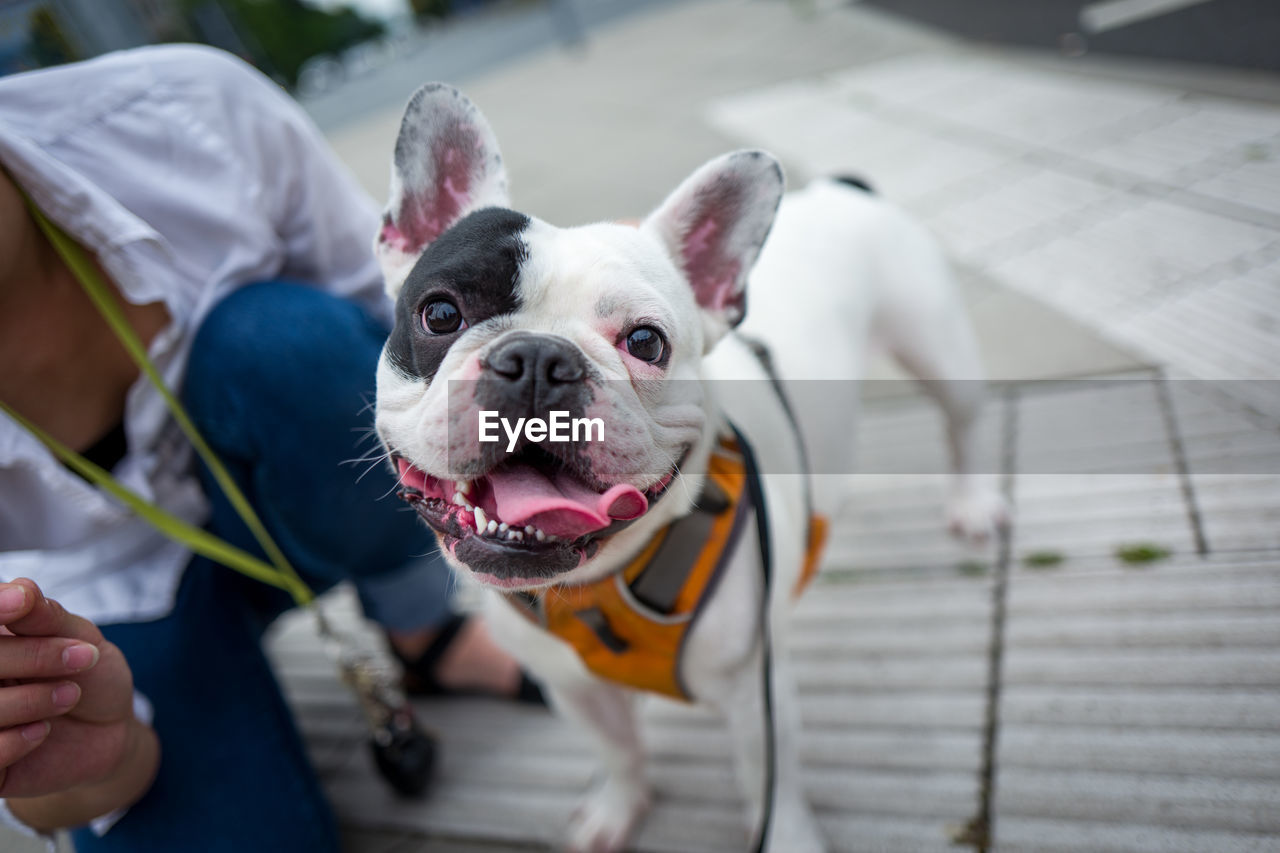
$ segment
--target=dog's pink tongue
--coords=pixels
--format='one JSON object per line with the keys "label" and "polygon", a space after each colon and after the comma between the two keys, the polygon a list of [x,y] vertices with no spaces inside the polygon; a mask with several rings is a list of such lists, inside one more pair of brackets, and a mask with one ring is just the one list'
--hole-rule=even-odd
{"label": "dog's pink tongue", "polygon": [[647,500],[637,488],[624,484],[615,485],[602,493],[593,491],[566,474],[558,474],[551,479],[529,465],[516,465],[488,475],[498,518],[514,527],[532,525],[551,535],[572,539],[606,527],[614,520],[629,520],[641,515],[647,510]]}

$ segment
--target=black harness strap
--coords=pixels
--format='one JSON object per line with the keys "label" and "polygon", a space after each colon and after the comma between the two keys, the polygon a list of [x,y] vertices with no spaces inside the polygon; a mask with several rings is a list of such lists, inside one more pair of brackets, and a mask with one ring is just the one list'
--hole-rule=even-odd
{"label": "black harness strap", "polygon": [[755,847],[756,853],[763,853],[772,819],[776,784],[776,747],[772,687],[771,635],[769,615],[772,580],[772,554],[766,503],[758,468],[752,448],[735,426],[733,428],[750,474],[747,479],[749,494],[755,509],[758,546],[760,550],[763,582],[760,617],[762,649],[762,698],[764,721],[764,795],[761,821]]}
{"label": "black harness strap", "polygon": [[[762,694],[765,723],[765,789],[761,822],[754,853],[763,853],[771,823],[776,790],[776,739],[772,688],[771,631],[769,616],[770,592],[772,577],[772,557],[766,506],[759,475],[749,478],[752,499],[757,509],[757,524],[764,582],[761,606],[762,656]],[[806,514],[812,526],[813,510],[812,471],[807,447],[795,413],[767,346],[762,341],[742,335],[743,340],[752,351],[765,371],[790,423],[798,442],[802,469],[806,476],[805,494]],[[739,433],[739,441],[752,469],[758,471],[750,447]]]}
{"label": "black harness strap", "polygon": [[683,588],[710,535],[717,516],[696,506],[691,513],[670,525],[662,542],[646,567],[630,585],[630,591],[634,598],[657,613],[668,614],[674,610],[678,596]]}
{"label": "black harness strap", "polygon": [[739,336],[751,351],[765,372],[772,388],[789,422],[796,439],[800,460],[800,467],[806,478],[805,501],[806,517],[812,518],[814,513],[813,498],[812,475],[808,448],[796,414],[781,377],[777,372],[771,353],[764,342],[746,335]]}

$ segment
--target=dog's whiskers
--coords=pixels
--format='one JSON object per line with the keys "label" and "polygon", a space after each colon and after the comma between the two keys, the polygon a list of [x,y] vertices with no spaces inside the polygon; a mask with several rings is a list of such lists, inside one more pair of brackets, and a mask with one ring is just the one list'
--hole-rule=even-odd
{"label": "dog's whiskers", "polygon": [[356,478],[355,482],[358,483],[362,481],[364,477],[368,475],[371,471],[375,470],[381,466],[382,461],[386,457],[372,460],[370,465]]}
{"label": "dog's whiskers", "polygon": [[357,445],[361,444],[370,440],[378,438],[376,427],[369,426],[353,427],[349,430],[359,436],[356,441]]}
{"label": "dog's whiskers", "polygon": [[374,453],[341,461],[339,464],[343,466],[360,464],[366,462],[376,462],[383,461],[390,458],[391,452],[384,450],[379,452]]}
{"label": "dog's whiskers", "polygon": [[[392,486],[377,499],[380,500],[384,500],[388,497],[397,494],[400,488],[404,486],[403,479],[403,474],[397,474],[396,480]],[[368,470],[364,473],[367,474]]]}

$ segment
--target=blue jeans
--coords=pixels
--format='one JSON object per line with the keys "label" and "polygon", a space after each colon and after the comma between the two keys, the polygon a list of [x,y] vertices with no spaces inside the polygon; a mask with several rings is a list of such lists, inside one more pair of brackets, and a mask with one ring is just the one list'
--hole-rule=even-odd
{"label": "blue jeans", "polygon": [[[206,319],[194,342],[182,393],[188,411],[296,568],[317,592],[347,578],[354,581],[367,614],[389,628],[408,629],[437,625],[449,616],[449,574],[426,527],[394,497],[394,478],[384,466],[350,462],[377,450],[369,438],[375,366],[386,331],[355,305],[306,286],[275,282],[248,286],[229,295]],[[261,647],[262,631],[293,603],[282,593],[197,557],[186,570],[172,614],[152,622],[104,626],[104,634],[121,648],[132,667],[137,688],[153,702],[162,755],[157,778],[149,792],[102,839],[83,829],[72,833],[77,851],[252,853],[256,851],[321,853],[339,850],[335,821],[304,750],[304,746]],[[209,529],[236,545],[258,551],[247,530],[216,488],[205,483],[214,509]]]}

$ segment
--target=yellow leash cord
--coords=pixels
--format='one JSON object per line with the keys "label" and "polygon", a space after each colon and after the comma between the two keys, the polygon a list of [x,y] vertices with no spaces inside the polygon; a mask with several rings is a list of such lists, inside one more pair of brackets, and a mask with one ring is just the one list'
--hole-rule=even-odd
{"label": "yellow leash cord", "polygon": [[82,248],[49,219],[24,193],[25,203],[34,220],[104,318],[134,362],[149,379],[216,482],[266,554],[270,564],[169,513],[131,491],[106,471],[60,442],[0,400],[0,409],[28,430],[65,464],[122,502],[164,534],[196,552],[256,580],[285,590],[299,606],[308,606],[315,597],[271,537],[241,490],[192,422],[184,407],[163,381],[116,298]]}
{"label": "yellow leash cord", "polygon": [[299,604],[307,605],[315,598],[300,580],[292,581],[277,569],[258,558],[226,542],[208,531],[190,524],[143,498],[122,484],[107,471],[66,446],[0,400],[0,409],[40,440],[56,457],[85,478],[116,498],[165,535],[183,544],[192,551],[262,582],[286,590]]}
{"label": "yellow leash cord", "polygon": [[369,654],[358,650],[351,638],[332,629],[313,593],[271,537],[246,497],[194,424],[183,406],[164,382],[133,327],[129,323],[118,300],[82,247],[70,238],[19,188],[31,216],[109,325],[129,355],[161,395],[163,401],[229,501],[270,560],[270,564],[163,509],[120,483],[112,474],[65,445],[0,399],[0,409],[45,445],[60,461],[130,508],[162,534],[203,556],[249,577],[287,592],[297,604],[313,613],[318,631],[344,682],[354,691],[371,734],[375,759],[385,779],[402,794],[417,795],[423,792],[434,757],[434,743],[417,728],[405,697],[382,666]]}

